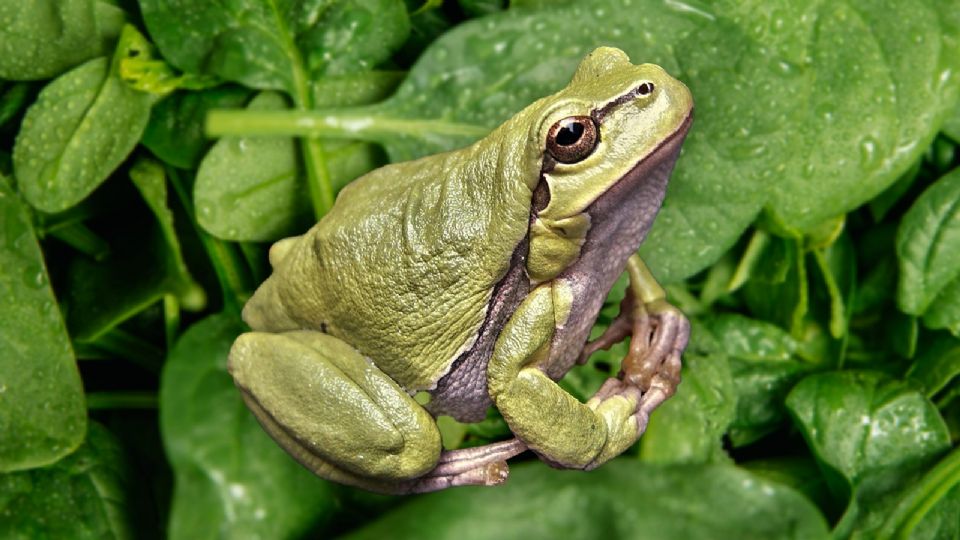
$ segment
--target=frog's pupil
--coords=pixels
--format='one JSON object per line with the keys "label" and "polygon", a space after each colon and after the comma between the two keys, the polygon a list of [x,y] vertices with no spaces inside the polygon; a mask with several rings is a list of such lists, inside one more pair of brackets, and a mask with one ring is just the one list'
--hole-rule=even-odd
{"label": "frog's pupil", "polygon": [[584,127],[582,123],[578,122],[571,122],[562,126],[557,134],[556,139],[557,144],[563,146],[569,146],[579,141],[584,131]]}

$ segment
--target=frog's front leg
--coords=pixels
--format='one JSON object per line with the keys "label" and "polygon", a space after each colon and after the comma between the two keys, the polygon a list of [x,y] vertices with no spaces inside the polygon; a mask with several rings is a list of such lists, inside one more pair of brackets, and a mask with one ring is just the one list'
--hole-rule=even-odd
{"label": "frog's front leg", "polygon": [[460,485],[490,485],[502,482],[507,474],[506,459],[523,450],[522,445],[508,443],[477,449],[441,454],[440,435],[432,416],[390,378],[349,345],[333,336],[314,331],[293,331],[279,334],[252,332],[239,337],[230,353],[229,368],[248,405],[268,433],[304,466],[323,478],[384,493],[405,493],[429,491]]}
{"label": "frog's front leg", "polygon": [[[637,304],[648,313],[641,318],[639,310],[631,315],[638,325],[633,325],[638,346],[625,362],[621,380],[609,379],[591,400],[584,405],[565,392],[537,366],[547,356],[555,328],[562,322],[566,293],[562,282],[542,285],[531,293],[504,328],[498,340],[488,369],[489,387],[495,403],[517,437],[548,462],[563,467],[591,469],[622,453],[643,434],[651,412],[673,393],[679,380],[680,356],[689,334],[686,319],[664,301],[662,292],[638,258],[630,262],[631,289]],[[649,314],[655,316],[657,322],[652,324]]]}

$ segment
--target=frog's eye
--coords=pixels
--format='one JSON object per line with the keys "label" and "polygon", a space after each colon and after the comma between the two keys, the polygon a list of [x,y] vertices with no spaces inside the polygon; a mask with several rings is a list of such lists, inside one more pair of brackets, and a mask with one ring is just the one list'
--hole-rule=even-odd
{"label": "frog's eye", "polygon": [[648,95],[652,93],[654,89],[654,84],[650,82],[643,82],[636,90],[637,95],[644,96]]}
{"label": "frog's eye", "polygon": [[553,158],[562,163],[574,163],[582,160],[591,154],[595,148],[599,138],[597,127],[592,118],[588,116],[571,116],[563,119],[555,123],[548,132],[546,149]]}

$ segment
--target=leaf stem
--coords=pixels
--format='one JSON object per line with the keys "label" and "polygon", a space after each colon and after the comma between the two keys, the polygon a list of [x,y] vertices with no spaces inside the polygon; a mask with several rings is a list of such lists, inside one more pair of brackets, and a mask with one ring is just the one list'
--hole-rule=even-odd
{"label": "leaf stem", "polygon": [[81,222],[75,222],[68,225],[51,229],[47,231],[49,235],[61,241],[82,253],[98,261],[104,260],[110,254],[110,245],[98,235],[92,231]]}
{"label": "leaf stem", "polygon": [[126,392],[93,392],[86,394],[87,408],[91,410],[132,409],[158,409],[158,397],[156,392],[144,392],[128,391]]}
{"label": "leaf stem", "polygon": [[315,218],[319,220],[332,208],[334,200],[333,189],[322,146],[317,138],[311,137],[300,140],[301,151],[304,161],[310,198],[314,211]]}
{"label": "leaf stem", "polygon": [[915,484],[899,502],[882,526],[876,538],[882,540],[897,538],[909,538],[916,527],[933,507],[945,497],[949,491],[960,484],[960,447],[954,449]]}
{"label": "leaf stem", "polygon": [[89,343],[97,348],[119,357],[130,361],[153,373],[158,373],[164,358],[164,352],[153,344],[125,330],[115,327]]}
{"label": "leaf stem", "polygon": [[176,296],[168,294],[163,297],[164,319],[165,339],[167,351],[171,350],[179,332],[180,320],[180,306]]}
{"label": "leaf stem", "polygon": [[376,142],[397,135],[422,135],[480,137],[489,133],[489,129],[478,125],[449,122],[441,120],[423,120],[377,116],[359,106],[354,109],[299,111],[257,111],[218,109],[209,112],[206,122],[206,129],[209,136],[291,136],[362,140]]}

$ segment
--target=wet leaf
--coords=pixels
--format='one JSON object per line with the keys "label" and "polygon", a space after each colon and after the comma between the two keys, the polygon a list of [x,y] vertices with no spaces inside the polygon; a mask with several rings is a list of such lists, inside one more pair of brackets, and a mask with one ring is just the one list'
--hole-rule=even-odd
{"label": "wet leaf", "polygon": [[157,104],[151,112],[150,120],[144,132],[142,143],[159,158],[167,163],[183,169],[193,169],[197,167],[204,153],[212,142],[204,134],[203,127],[206,111],[213,108],[242,106],[251,93],[248,89],[232,86],[225,86],[197,92],[177,92]]}
{"label": "wet leaf", "polygon": [[[295,140],[291,138],[238,137],[219,140],[201,161],[194,190],[198,222],[210,233],[222,239],[238,241],[270,241],[302,233],[315,222],[309,199],[303,196],[307,189]],[[324,145],[328,166],[335,191],[357,177],[382,163],[379,153],[370,143],[335,141]],[[249,104],[250,110],[274,110],[286,108],[285,100],[277,93],[263,93]]]}
{"label": "wet leaf", "polygon": [[580,539],[609,538],[655,539],[670,538],[700,539],[729,538],[757,539],[768,538],[827,538],[826,525],[818,510],[803,496],[789,488],[727,465],[654,465],[619,459],[589,473],[553,470],[542,464],[526,464],[513,467],[510,480],[498,489],[466,488],[421,497],[348,536],[355,539],[393,537],[431,539],[501,538],[506,539],[550,538]]}
{"label": "wet leaf", "polygon": [[0,340],[0,471],[12,471],[48,465],[70,453],[82,442],[87,422],[82,385],[62,317],[52,290],[42,254],[26,207],[4,178],[0,175],[0,266],[3,270],[0,274]]}
{"label": "wet leaf", "polygon": [[111,72],[108,58],[96,58],[66,73],[45,87],[37,100],[28,110],[17,138],[13,156],[16,176],[24,196],[31,205],[46,212],[58,212],[77,204],[99,186],[127,156],[136,144],[148,120],[152,96],[132,89]]}
{"label": "wet leaf", "polygon": [[44,538],[119,539],[135,538],[134,518],[129,503],[133,482],[123,450],[113,436],[99,424],[91,423],[84,443],[72,454],[52,466],[16,473],[0,475],[0,536],[13,540]]}
{"label": "wet leaf", "polygon": [[903,488],[909,485],[923,468],[950,447],[950,438],[943,420],[933,405],[919,392],[909,385],[875,372],[844,371],[809,376],[798,384],[787,398],[787,406],[817,459],[824,468],[835,496],[841,499],[850,495],[850,504],[838,528],[840,538],[856,533],[865,534],[881,526],[890,507],[900,498]]}
{"label": "wet leaf", "polygon": [[728,434],[734,446],[742,446],[753,442],[761,436],[777,428],[786,417],[784,401],[788,392],[801,377],[812,369],[810,365],[799,360],[796,355],[799,345],[787,332],[772,324],[739,315],[727,314],[708,319],[706,326],[719,343],[719,347],[728,355],[735,395],[736,413]]}
{"label": "wet leaf", "polygon": [[960,277],[960,170],[955,170],[938,180],[917,199],[902,219],[897,236],[897,253],[900,269],[897,297],[899,307],[909,314],[923,315],[941,292],[955,279]]}
{"label": "wet leaf", "polygon": [[145,21],[153,38],[167,59],[182,70],[195,73],[208,73],[255,88],[287,91],[299,101],[305,98],[307,81],[321,75],[335,75],[368,70],[383,61],[405,38],[409,29],[405,8],[401,0],[343,0],[319,3],[296,0],[279,4],[263,0],[242,0],[226,10],[217,2],[182,0],[142,0],[141,5]]}
{"label": "wet leaf", "polygon": [[18,0],[1,0],[0,5],[0,78],[15,80],[29,80],[53,77],[85,61],[109,53],[124,23],[125,13],[110,0],[33,0],[29,2]]}

